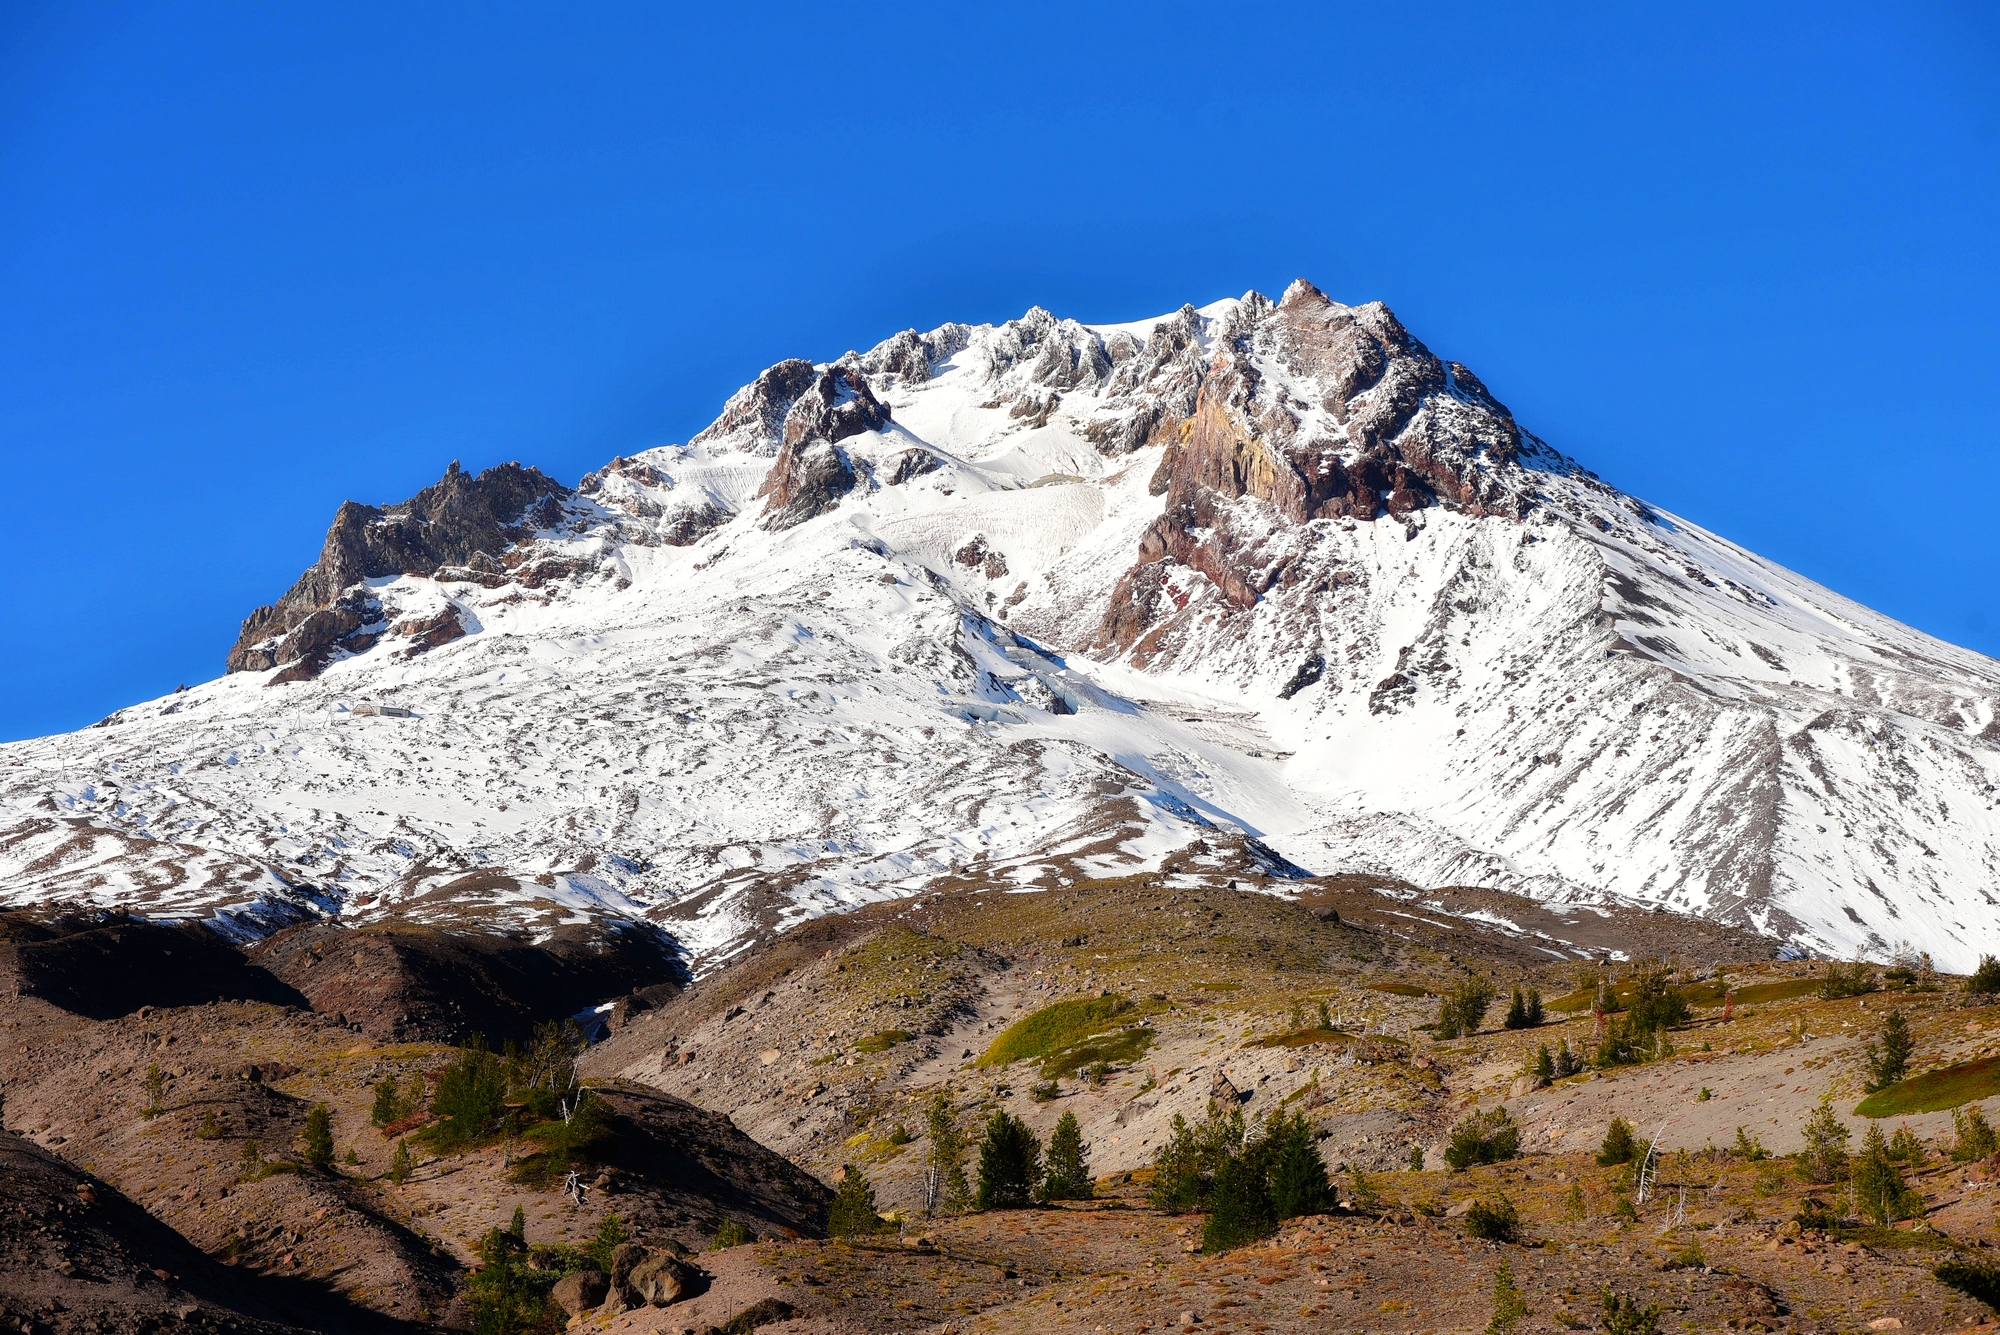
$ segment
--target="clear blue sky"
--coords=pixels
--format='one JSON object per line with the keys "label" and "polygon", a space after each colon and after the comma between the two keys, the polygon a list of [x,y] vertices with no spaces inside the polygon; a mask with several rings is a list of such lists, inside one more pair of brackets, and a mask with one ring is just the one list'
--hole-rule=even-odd
{"label": "clear blue sky", "polygon": [[1985,5],[1667,6],[889,5],[40,5],[15,1],[0,11],[0,738],[63,730],[218,671],[241,617],[297,577],[340,500],[397,501],[461,458],[471,468],[518,457],[569,482],[615,455],[688,436],[744,381],[781,356],[828,358],[906,327],[1009,318],[1034,303],[1089,321],[1123,320],[1307,276],[1342,301],[1386,300],[1433,349],[1473,366],[1527,425],[1614,482],[1936,635],[2000,652],[1995,504],[2000,498],[2000,26]]}

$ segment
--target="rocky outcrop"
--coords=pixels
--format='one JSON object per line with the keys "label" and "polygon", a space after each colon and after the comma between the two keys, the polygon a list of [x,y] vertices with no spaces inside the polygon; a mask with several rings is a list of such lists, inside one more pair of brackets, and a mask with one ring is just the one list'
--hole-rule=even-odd
{"label": "rocky outcrop", "polygon": [[260,671],[284,665],[283,681],[316,677],[338,649],[359,652],[373,643],[376,605],[354,585],[364,580],[410,573],[432,576],[446,570],[476,578],[489,568],[473,564],[481,558],[496,558],[539,528],[558,524],[569,489],[535,469],[509,462],[470,476],[454,460],[442,480],[402,503],[384,508],[348,501],[341,506],[325,539],[319,560],[274,604],[258,608],[248,616],[226,661],[227,671]]}
{"label": "rocky outcrop", "polygon": [[610,1277],[600,1270],[573,1271],[559,1279],[550,1291],[549,1297],[567,1315],[573,1317],[602,1305],[609,1293]]}
{"label": "rocky outcrop", "polygon": [[845,361],[823,370],[795,399],[785,416],[781,448],[756,496],[766,500],[763,524],[768,529],[788,529],[830,510],[856,485],[853,466],[837,442],[865,431],[879,430],[889,423],[889,410],[875,397],[858,365]]}
{"label": "rocky outcrop", "polygon": [[795,402],[814,382],[817,373],[812,363],[801,359],[789,359],[773,365],[729,398],[717,419],[690,439],[689,445],[771,454],[783,443],[785,421]]}
{"label": "rocky outcrop", "polygon": [[[1508,411],[1464,368],[1437,360],[1381,303],[1343,307],[1301,279],[1275,304],[1247,297],[1226,327],[1185,419],[1163,410],[1147,431],[1167,422],[1175,431],[1150,489],[1167,497],[1162,513],[1142,534],[1137,564],[1113,594],[1096,639],[1100,648],[1131,649],[1156,621],[1160,580],[1146,568],[1163,562],[1196,571],[1216,587],[1228,607],[1246,611],[1273,589],[1317,578],[1311,541],[1298,541],[1298,530],[1317,520],[1372,520],[1441,505],[1464,513],[1519,516],[1532,490],[1509,468],[1524,440]],[[1146,361],[1165,366],[1193,334],[1185,310],[1179,323],[1163,322],[1148,345]],[[1289,383],[1269,384],[1264,368],[1280,366]],[[1106,427],[1100,444],[1116,446],[1126,438]]]}

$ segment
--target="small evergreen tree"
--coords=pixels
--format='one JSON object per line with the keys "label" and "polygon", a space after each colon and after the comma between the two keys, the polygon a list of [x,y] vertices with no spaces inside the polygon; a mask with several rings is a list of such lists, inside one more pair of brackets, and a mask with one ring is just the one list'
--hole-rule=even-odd
{"label": "small evergreen tree", "polygon": [[1857,1208],[1879,1226],[1921,1214],[1923,1206],[1921,1197],[1907,1186],[1878,1125],[1872,1122],[1864,1136],[1860,1153],[1853,1162],[1851,1181]]}
{"label": "small evergreen tree", "polygon": [[1518,1030],[1530,1027],[1526,1002],[1521,987],[1517,984],[1513,987],[1509,1007],[1503,1020],[1503,1028],[1509,1030]]}
{"label": "small evergreen tree", "polygon": [[1493,1000],[1494,990],[1489,980],[1475,976],[1464,979],[1453,987],[1441,1000],[1439,1017],[1433,1029],[1434,1036],[1442,1040],[1469,1036],[1477,1032]]}
{"label": "small evergreen tree", "polygon": [[1042,1198],[1046,1200],[1087,1199],[1093,1197],[1093,1185],[1088,1169],[1088,1149],[1081,1136],[1078,1122],[1073,1112],[1065,1112],[1058,1121],[1048,1145],[1046,1170],[1042,1185]]}
{"label": "small evergreen tree", "polygon": [[1965,987],[1968,992],[1978,994],[1989,994],[2000,992],[2000,960],[1990,954],[1982,955],[1978,968],[1967,978]]}
{"label": "small evergreen tree", "polygon": [[1228,1250],[1253,1240],[1267,1231],[1273,1216],[1264,1175],[1251,1155],[1238,1155],[1226,1160],[1215,1173],[1211,1206],[1203,1230],[1203,1250],[1211,1254]]}
{"label": "small evergreen tree", "polygon": [[1483,1200],[1475,1200],[1464,1216],[1466,1233],[1470,1237],[1499,1242],[1514,1242],[1519,1240],[1519,1217],[1517,1209],[1505,1194],[1501,1193],[1491,1205]]}
{"label": "small evergreen tree", "polygon": [[1149,1204],[1166,1214],[1206,1209],[1211,1201],[1214,1176],[1221,1163],[1242,1149],[1246,1134],[1241,1108],[1232,1108],[1226,1117],[1212,1100],[1202,1123],[1190,1124],[1179,1114],[1174,1115],[1169,1138],[1156,1153],[1154,1174],[1149,1194]]}
{"label": "small evergreen tree", "polygon": [[1639,1152],[1631,1125],[1621,1116],[1614,1116],[1603,1140],[1596,1161],[1601,1166],[1615,1166],[1632,1162]]}
{"label": "small evergreen tree", "polygon": [[1543,1082],[1552,1081],[1555,1077],[1555,1064],[1549,1047],[1545,1043],[1540,1045],[1535,1063],[1534,1074]]}
{"label": "small evergreen tree", "polygon": [[1920,1171],[1924,1165],[1926,1152],[1922,1141],[1903,1124],[1889,1139],[1888,1150],[1890,1157],[1914,1171]]}
{"label": "small evergreen tree", "polygon": [[873,1187],[857,1167],[846,1165],[829,1211],[828,1230],[830,1237],[841,1238],[871,1235],[882,1231],[884,1223],[880,1216]]}
{"label": "small evergreen tree", "polygon": [[1266,1161],[1267,1196],[1273,1217],[1278,1221],[1326,1212],[1332,1192],[1327,1171],[1310,1124],[1299,1114],[1285,1120],[1274,1113],[1267,1122],[1255,1157]]}
{"label": "small evergreen tree", "polygon": [[926,1136],[927,1142],[924,1172],[925,1213],[933,1217],[941,1213],[959,1214],[970,1206],[972,1195],[962,1162],[966,1147],[964,1135],[959,1129],[949,1094],[941,1092],[933,1097],[927,1110]]}
{"label": "small evergreen tree", "polygon": [[1808,1181],[1821,1184],[1836,1182],[1846,1175],[1848,1157],[1846,1145],[1851,1133],[1833,1111],[1830,1090],[1822,1096],[1817,1108],[1803,1128],[1803,1147],[1799,1154],[1799,1174]]}
{"label": "small evergreen tree", "polygon": [[301,1156],[306,1163],[318,1168],[328,1168],[334,1161],[335,1153],[330,1110],[325,1102],[314,1104],[308,1114],[302,1139]]}
{"label": "small evergreen tree", "polygon": [[1565,1217],[1574,1222],[1580,1222],[1588,1217],[1588,1205],[1581,1188],[1581,1180],[1572,1180],[1571,1188],[1565,1203]]}
{"label": "small evergreen tree", "polygon": [[607,1213],[594,1237],[583,1249],[596,1262],[599,1269],[607,1273],[612,1270],[612,1254],[617,1247],[630,1239],[629,1232],[615,1214]]}
{"label": "small evergreen tree", "polygon": [[755,1239],[748,1228],[736,1220],[725,1217],[718,1226],[711,1240],[712,1249],[723,1250],[751,1243]]}
{"label": "small evergreen tree", "polygon": [[392,1072],[376,1084],[370,1123],[378,1128],[390,1125],[402,1116],[397,1079]]}
{"label": "small evergreen tree", "polygon": [[1495,1272],[1493,1291],[1493,1311],[1485,1335],[1509,1335],[1521,1320],[1531,1313],[1524,1296],[1515,1283],[1508,1260],[1503,1256]]}
{"label": "small evergreen tree", "polygon": [[413,1170],[412,1160],[406,1139],[398,1138],[388,1175],[390,1181],[399,1185],[407,1181]]}
{"label": "small evergreen tree", "polygon": [[1748,1134],[1744,1126],[1737,1126],[1733,1153],[1749,1162],[1758,1162],[1770,1158],[1770,1152],[1763,1145],[1759,1136]]}
{"label": "small evergreen tree", "polygon": [[517,1242],[525,1246],[525,1238],[526,1220],[524,1207],[517,1204],[513,1212],[506,1232]]}
{"label": "small evergreen tree", "polygon": [[1527,994],[1527,1005],[1526,1010],[1528,1023],[1527,1027],[1538,1027],[1544,1023],[1544,1018],[1543,1002],[1538,989],[1530,988]]}
{"label": "small evergreen tree", "polygon": [[1870,1092],[1882,1090],[1904,1079],[1915,1046],[1907,1023],[1900,1010],[1892,1010],[1884,1022],[1877,1042],[1871,1042],[1866,1049],[1865,1060],[1869,1075],[1866,1087]]}
{"label": "small evergreen tree", "polygon": [[1411,1148],[1408,1164],[1411,1172],[1422,1172],[1425,1168],[1425,1154],[1422,1146],[1416,1145]]}
{"label": "small evergreen tree", "polygon": [[981,1210],[1024,1206],[1030,1203],[1033,1188],[1040,1175],[1040,1144],[1024,1121],[1002,1110],[994,1114],[980,1145],[976,1205]]}
{"label": "small evergreen tree", "polygon": [[1988,1158],[2000,1149],[2000,1140],[1978,1106],[1969,1104],[1953,1112],[1955,1139],[1949,1155],[1956,1162],[1974,1162]]}
{"label": "small evergreen tree", "polygon": [[156,1062],[150,1065],[143,1080],[148,1101],[142,1110],[142,1116],[148,1119],[155,1117],[162,1109],[166,1083],[166,1077]]}

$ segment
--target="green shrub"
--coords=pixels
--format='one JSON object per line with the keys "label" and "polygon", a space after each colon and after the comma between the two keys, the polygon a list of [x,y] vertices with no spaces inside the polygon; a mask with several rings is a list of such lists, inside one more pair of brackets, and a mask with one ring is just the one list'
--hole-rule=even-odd
{"label": "green shrub", "polygon": [[[723,1250],[754,1242],[754,1236],[748,1228],[736,1220],[725,1217],[718,1226],[711,1242],[712,1249]],[[872,1192],[868,1203],[872,1206]]]}
{"label": "green shrub", "polygon": [[1889,1157],[1914,1171],[1922,1170],[1926,1157],[1926,1151],[1922,1141],[1905,1126],[1899,1126],[1888,1142]]}
{"label": "green shrub", "polygon": [[1048,1147],[1046,1169],[1041,1188],[1043,1200],[1090,1199],[1094,1193],[1088,1166],[1088,1150],[1080,1134],[1080,1127],[1073,1112],[1064,1112],[1053,1131]]}
{"label": "green shrub", "polygon": [[1758,1162],[1770,1158],[1770,1152],[1763,1145],[1759,1136],[1748,1134],[1743,1126],[1737,1126],[1733,1152],[1748,1162]]}
{"label": "green shrub", "polygon": [[1641,1310],[1634,1299],[1620,1297],[1608,1285],[1602,1291],[1603,1311],[1603,1327],[1607,1335],[1658,1335],[1661,1307],[1652,1304]]}
{"label": "green shrub", "polygon": [[1884,1022],[1877,1040],[1868,1043],[1864,1059],[1869,1077],[1865,1087],[1872,1094],[1904,1080],[1915,1045],[1907,1023],[1900,1010],[1892,1010]]}
{"label": "green shrub", "polygon": [[147,1100],[141,1115],[148,1119],[155,1117],[161,1111],[166,1087],[166,1077],[157,1063],[149,1065],[144,1081]]}
{"label": "green shrub", "polygon": [[[2000,1267],[1954,1258],[1935,1267],[1933,1274],[1939,1281],[2000,1312]],[[1985,959],[1990,963],[1992,956]]]}
{"label": "green shrub", "polygon": [[1240,1146],[1215,1160],[1208,1184],[1203,1250],[1219,1253],[1264,1235],[1285,1219],[1323,1212],[1330,1204],[1331,1188],[1311,1124],[1303,1116],[1272,1113],[1252,1137],[1242,1137],[1240,1113],[1225,1123],[1211,1110],[1209,1144],[1196,1150],[1221,1151],[1232,1138]]}
{"label": "green shrub", "polygon": [[1858,959],[1845,967],[1838,962],[1830,962],[1825,976],[1821,982],[1818,994],[1822,1000],[1834,1000],[1868,994],[1879,990],[1880,982],[1873,967]]}
{"label": "green shrub", "polygon": [[398,1138],[388,1175],[390,1181],[400,1185],[408,1179],[414,1168],[406,1139]]}
{"label": "green shrub", "polygon": [[1470,1112],[1452,1128],[1444,1155],[1447,1166],[1456,1172],[1478,1164],[1488,1164],[1516,1157],[1519,1153],[1520,1137],[1519,1128],[1503,1106],[1497,1106],[1490,1110]]}
{"label": "green shrub", "polygon": [[1059,1083],[1054,1080],[1047,1080],[1038,1083],[1031,1087],[1030,1094],[1033,1099],[1038,1102],[1048,1102],[1060,1097],[1061,1092]]}
{"label": "green shrub", "polygon": [[395,1075],[391,1072],[376,1084],[371,1114],[371,1124],[379,1128],[387,1126],[401,1119],[411,1110],[405,1105]]}
{"label": "green shrub", "polygon": [[302,1139],[301,1154],[304,1162],[314,1167],[323,1169],[333,1165],[335,1149],[331,1126],[331,1113],[327,1104],[321,1102],[315,1104],[308,1114]]}
{"label": "green shrub", "polygon": [[883,1030],[869,1035],[857,1041],[854,1045],[857,1051],[865,1053],[879,1053],[899,1044],[907,1042],[915,1037],[911,1031],[893,1030]]}
{"label": "green shrub", "polygon": [[978,1184],[975,1201],[977,1208],[983,1210],[1024,1206],[1030,1203],[1033,1189],[1040,1176],[1040,1143],[1024,1122],[1003,1110],[995,1113],[987,1128],[979,1148]]}
{"label": "green shrub", "polygon": [[1638,1156],[1639,1148],[1631,1126],[1625,1119],[1615,1115],[1608,1128],[1596,1159],[1597,1164],[1607,1167],[1630,1163]]}
{"label": "green shrub", "polygon": [[1492,1204],[1477,1199],[1464,1215],[1464,1227],[1468,1236],[1486,1240],[1511,1243],[1519,1240],[1519,1215],[1510,1198],[1500,1193]]}
{"label": "green shrub", "polygon": [[556,1272],[531,1270],[525,1263],[525,1238],[513,1231],[493,1228],[482,1237],[476,1249],[481,1263],[467,1280],[466,1296],[475,1335],[523,1335],[550,1330],[555,1319],[548,1301],[548,1292],[560,1276]]}
{"label": "green shrub", "polygon": [[2000,1140],[1977,1106],[1968,1106],[1953,1112],[1955,1138],[1950,1153],[1954,1162],[1973,1162],[1985,1159],[2000,1151]]}
{"label": "green shrub", "polygon": [[828,1234],[836,1239],[872,1235],[883,1231],[887,1224],[881,1218],[872,1186],[860,1169],[852,1165],[844,1165],[842,1177],[829,1210]]}

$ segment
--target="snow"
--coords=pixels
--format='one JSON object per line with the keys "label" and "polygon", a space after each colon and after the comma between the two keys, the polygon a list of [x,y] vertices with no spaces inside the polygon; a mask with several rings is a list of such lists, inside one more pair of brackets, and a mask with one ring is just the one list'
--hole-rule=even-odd
{"label": "snow", "polygon": [[[1370,871],[1426,886],[1480,883],[1579,906],[1625,900],[1740,922],[1819,953],[1928,949],[1942,968],[1967,968],[1995,942],[2000,664],[1903,627],[1675,516],[1652,512],[1547,453],[1529,453],[1545,502],[1521,522],[1431,507],[1403,521],[1317,522],[1283,537],[1350,575],[1328,594],[1274,595],[1232,618],[1199,573],[1173,572],[1190,610],[1175,649],[1145,666],[1090,650],[1109,595],[1163,502],[1149,490],[1161,447],[1104,455],[1084,434],[1145,394],[1139,346],[1169,319],[1087,327],[1034,311],[1020,322],[955,330],[927,380],[877,385],[894,423],[840,442],[861,483],[832,510],[783,532],[764,529],[758,492],[774,452],[754,431],[647,451],[601,478],[536,545],[576,570],[537,589],[402,577],[374,582],[386,623],[455,610],[466,636],[413,656],[390,635],[311,681],[267,687],[268,673],[239,673],[122,710],[103,726],[0,747],[0,904],[119,904],[253,933],[306,916],[548,928],[597,916],[668,924],[703,966],[729,958],[762,931],[918,889],[947,872],[1015,887],[1148,868],[1205,831],[1250,834],[1313,872]],[[1200,308],[1196,352],[1208,357],[1225,323],[1262,304],[1245,297]],[[895,460],[912,447],[936,451],[944,466],[890,486]],[[688,546],[667,545],[676,518],[711,509],[719,525]],[[1279,692],[1308,654],[1324,658],[1324,678],[1285,700]],[[1305,404],[1320,397],[1273,359],[1258,373]],[[357,716],[362,701],[413,710],[414,718]]]}

